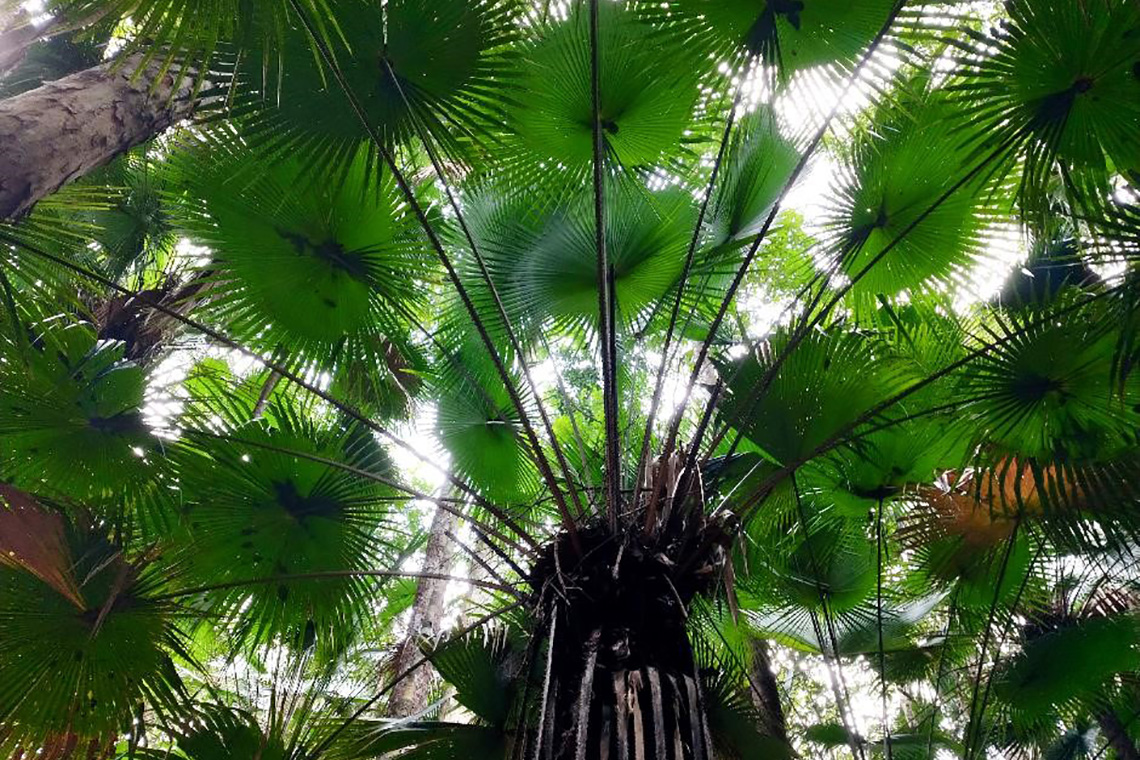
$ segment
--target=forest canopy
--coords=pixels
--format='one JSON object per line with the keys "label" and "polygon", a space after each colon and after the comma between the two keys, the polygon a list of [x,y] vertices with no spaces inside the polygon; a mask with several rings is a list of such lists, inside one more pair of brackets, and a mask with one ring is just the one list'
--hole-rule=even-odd
{"label": "forest canopy", "polygon": [[1140,11],[1132,0],[0,0],[0,760],[358,760],[373,758],[497,760],[1140,759]]}

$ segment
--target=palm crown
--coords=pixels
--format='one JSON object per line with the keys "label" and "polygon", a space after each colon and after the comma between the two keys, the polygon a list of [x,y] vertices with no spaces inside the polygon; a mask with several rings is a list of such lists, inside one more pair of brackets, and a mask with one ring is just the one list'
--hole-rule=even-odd
{"label": "palm crown", "polygon": [[[484,758],[1019,757],[1140,757],[1140,622],[1136,606],[1140,403],[1136,262],[1140,245],[1140,7],[1130,0],[1010,0],[1004,3],[790,0],[280,0],[52,0],[0,86],[0,125],[11,125],[0,203],[0,497],[0,757]],[[81,137],[109,128],[97,119],[50,134],[59,108],[137,109],[113,122],[114,140]]]}

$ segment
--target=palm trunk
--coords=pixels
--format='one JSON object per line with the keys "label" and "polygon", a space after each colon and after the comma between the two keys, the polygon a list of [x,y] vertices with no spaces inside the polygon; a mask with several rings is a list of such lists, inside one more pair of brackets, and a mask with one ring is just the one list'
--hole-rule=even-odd
{"label": "palm trunk", "polygon": [[703,697],[693,664],[691,650],[660,664],[648,664],[638,668],[617,667],[601,662],[611,656],[616,631],[607,634],[598,631],[579,646],[577,657],[555,657],[552,671],[560,675],[553,677],[545,706],[546,720],[541,758],[555,760],[595,760],[600,757],[621,760],[711,760],[714,756],[703,704]]}
{"label": "palm trunk", "polygon": [[[438,635],[443,614],[447,580],[420,578],[406,636],[399,646],[391,667],[394,673],[403,673],[421,657],[419,643],[422,638]],[[450,512],[437,508],[431,524],[422,570],[426,573],[448,574],[454,560],[453,546],[448,534],[457,529],[458,517]],[[420,667],[395,686],[388,700],[387,713],[388,717],[404,717],[417,714],[427,707],[430,690],[430,668]]]}
{"label": "palm trunk", "polygon": [[1140,760],[1140,753],[1128,733],[1125,726],[1114,711],[1109,710],[1100,715],[1097,720],[1101,730],[1105,737],[1108,744],[1114,751],[1117,760]]}
{"label": "palm trunk", "polygon": [[641,545],[636,538],[614,541],[604,526],[580,531],[583,558],[577,561],[571,545],[565,541],[552,544],[533,570],[531,583],[539,592],[550,659],[535,713],[529,721],[534,733],[528,737],[529,755],[545,760],[710,760],[714,756],[698,670],[687,632],[687,606],[695,594],[705,589],[710,573],[674,562],[656,547]]}
{"label": "palm trunk", "polygon": [[193,78],[168,71],[159,78],[157,62],[149,65],[135,76],[144,59],[138,53],[116,63],[96,66],[0,102],[0,220],[19,218],[46,196],[191,115],[195,107]]}

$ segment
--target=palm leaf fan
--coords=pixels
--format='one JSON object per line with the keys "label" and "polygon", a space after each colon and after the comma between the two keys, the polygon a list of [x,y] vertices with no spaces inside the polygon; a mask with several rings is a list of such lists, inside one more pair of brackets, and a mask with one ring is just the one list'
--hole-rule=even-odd
{"label": "palm leaf fan", "polygon": [[[336,398],[348,400],[360,411],[385,419],[406,418],[415,411],[415,402],[424,388],[423,374],[426,370],[427,360],[421,348],[408,341],[400,341],[399,345],[386,339],[372,338],[368,349],[360,355],[345,357],[336,370],[329,392]],[[383,357],[382,363],[373,363],[377,357]]]}
{"label": "palm leaf fan", "polygon": [[1056,709],[1081,704],[1095,708],[1102,703],[1117,674],[1140,671],[1140,624],[1132,614],[1113,617],[1090,619],[1043,635],[1028,642],[1020,653],[1002,664],[994,679],[993,690],[994,698],[1009,710],[1013,722],[1031,724]]}
{"label": "palm leaf fan", "polygon": [[707,719],[709,734],[716,756],[730,760],[741,760],[759,755],[774,760],[789,760],[796,756],[791,747],[779,737],[764,733],[762,714],[754,703],[745,673],[737,666],[716,655],[707,647],[698,647],[704,661],[700,673],[702,679],[701,692]]}
{"label": "palm leaf fan", "polygon": [[[244,711],[218,706],[207,706],[195,720],[177,738],[177,746],[182,755],[189,760],[253,760],[258,757],[264,760],[290,760],[294,757],[283,744],[279,735],[267,735],[263,733],[254,716]],[[153,757],[161,753],[154,751],[145,757]]]}
{"label": "palm leaf fan", "polygon": [[788,464],[808,456],[819,446],[854,422],[877,403],[887,397],[896,383],[895,372],[886,360],[884,346],[877,353],[872,337],[837,329],[829,334],[813,333],[806,336],[795,350],[785,356],[790,337],[788,330],[780,331],[749,357],[717,367],[727,384],[720,411],[724,418],[777,463]]}
{"label": "palm leaf fan", "polygon": [[450,154],[461,159],[477,144],[492,142],[510,93],[512,46],[519,36],[517,5],[509,0],[395,0],[380,5],[359,0],[336,3],[338,34],[329,49],[343,78],[343,84],[320,56],[307,51],[312,42],[305,28],[295,21],[284,36],[282,54],[249,52],[244,59],[243,77],[254,86],[241,95],[236,112],[250,114],[246,127],[257,150],[277,158],[300,152],[308,157],[311,165],[327,171],[350,162],[373,131],[389,149],[415,136],[420,127]]}
{"label": "palm leaf fan", "polygon": [[981,356],[960,378],[961,410],[982,439],[995,445],[1004,453],[1047,461],[1055,457],[1065,461],[1106,461],[1127,451],[1133,445],[1140,420],[1140,388],[1135,377],[1127,380],[1122,388],[1114,384],[1114,358],[1119,328],[1094,310],[1075,320],[1044,321],[1036,313],[1012,314],[998,321],[995,337],[1003,341]]}
{"label": "palm leaf fan", "polygon": [[202,268],[213,284],[205,308],[235,336],[268,351],[283,349],[293,358],[306,357],[331,365],[336,358],[365,355],[386,340],[399,342],[407,332],[407,315],[419,309],[425,296],[421,281],[431,269],[414,217],[403,207],[389,174],[378,178],[362,158],[343,176],[304,180],[298,160],[281,160],[270,169],[239,149],[231,136],[205,140],[180,157],[183,161],[199,158],[198,171],[187,172],[189,188],[202,201],[187,205],[183,228],[192,241],[210,248],[213,257]]}
{"label": "palm leaf fan", "polygon": [[135,275],[140,286],[154,286],[172,259],[177,240],[166,204],[172,179],[154,159],[145,152],[125,156],[88,178],[106,186],[112,202],[109,208],[82,215],[94,226],[94,238],[99,244],[106,260],[105,269],[112,278],[118,280],[129,272]]}
{"label": "palm leaf fan", "polygon": [[1007,5],[1009,16],[987,35],[975,35],[962,62],[964,79],[957,86],[970,114],[971,126],[983,127],[988,140],[1017,139],[1025,162],[1022,184],[1023,204],[1030,210],[1045,211],[1041,200],[1054,170],[1054,159],[1060,160],[1070,171],[1068,192],[1078,191],[1081,203],[1101,206],[1109,191],[1108,180],[1113,173],[1126,173],[1140,164],[1140,86],[1140,8],[1128,0],[1097,0],[1091,3],[1073,3],[1062,0],[1016,0]]}
{"label": "palm leaf fan", "polygon": [[171,570],[158,568],[149,553],[130,555],[81,517],[69,522],[41,507],[26,494],[6,486],[0,492],[0,631],[5,645],[0,652],[0,718],[9,734],[6,740],[33,754],[37,748],[70,744],[103,748],[129,728],[140,703],[169,716],[186,698],[172,657],[191,662],[173,618],[179,612],[171,603],[161,601],[158,592],[170,586]]}
{"label": "palm leaf fan", "polygon": [[504,757],[512,743],[510,721],[516,696],[517,673],[512,672],[521,662],[510,632],[504,629],[481,629],[467,632],[442,641],[421,643],[423,650],[445,682],[455,690],[456,700],[475,720],[470,723],[428,719],[425,715],[386,720],[362,719],[349,727],[330,749],[333,760],[350,760],[381,755],[417,760],[441,760],[458,757],[493,760]]}
{"label": "palm leaf fan", "polygon": [[825,603],[832,614],[842,614],[856,609],[875,592],[876,574],[875,548],[852,522],[830,519],[816,520],[805,537],[804,528],[799,528],[784,552],[770,552],[766,558],[761,550],[754,554],[750,564],[765,563],[769,576],[766,583],[757,575],[756,580],[765,585],[774,597],[803,610],[819,611]]}
{"label": "palm leaf fan", "polygon": [[89,214],[106,211],[110,206],[106,187],[79,182],[65,187],[39,202],[27,215],[17,222],[0,222],[0,242],[6,251],[11,251],[0,274],[0,297],[5,298],[0,314],[5,319],[14,319],[12,304],[17,293],[24,293],[24,299],[42,298],[58,304],[68,304],[78,308],[80,303],[75,273],[59,263],[40,256],[20,254],[35,250],[49,252],[74,264],[96,272],[100,271],[103,263],[97,247],[90,244],[100,230],[85,217]]}
{"label": "palm leaf fan", "polygon": [[712,245],[739,243],[759,233],[799,160],[799,152],[794,142],[783,134],[775,112],[764,106],[741,118],[732,135],[720,177],[716,185],[706,224]]}
{"label": "palm leaf fan", "polygon": [[1055,301],[1066,288],[1094,289],[1101,280],[1091,267],[1076,233],[1063,217],[1066,209],[1058,209],[1058,216],[1046,221],[1044,225],[1035,230],[1029,241],[1027,260],[1019,272],[1015,272],[1005,283],[995,300],[1001,306],[1012,309],[1044,305]]}
{"label": "palm leaf fan", "polygon": [[511,666],[520,664],[517,655],[512,659],[512,642],[506,629],[480,629],[436,643],[425,642],[425,652],[443,679],[455,689],[457,702],[474,714],[482,724],[501,729],[505,729],[511,711],[513,694]]}
{"label": "palm leaf fan", "polygon": [[668,28],[673,28],[689,45],[696,46],[709,60],[704,64],[711,69],[724,60],[733,61],[746,56],[757,56],[786,75],[805,68],[830,64],[850,64],[862,50],[870,44],[888,19],[895,3],[890,0],[871,0],[855,3],[838,0],[670,0],[663,2],[644,2],[646,16]]}
{"label": "palm leaf fan", "polygon": [[0,432],[5,444],[0,450],[0,474],[4,479],[29,491],[80,501],[108,497],[118,499],[143,485],[157,473],[151,456],[159,445],[144,422],[143,410],[147,376],[136,364],[122,360],[123,343],[99,341],[90,326],[62,314],[40,319],[25,312],[26,343],[13,341],[9,332],[0,336]]}
{"label": "palm leaf fan", "polygon": [[504,736],[499,730],[480,725],[445,721],[417,720],[382,720],[363,718],[356,721],[328,751],[332,760],[354,760],[377,757],[398,757],[404,760],[450,760],[461,757],[470,760],[501,760],[506,751]]}
{"label": "palm leaf fan", "polygon": [[[653,167],[666,153],[675,152],[690,125],[698,93],[691,52],[684,47],[670,46],[667,56],[660,47],[645,40],[651,29],[638,20],[628,2],[610,2],[599,5],[599,103],[606,156],[622,168]],[[537,176],[562,167],[581,180],[592,161],[594,112],[591,82],[591,40],[588,14],[583,4],[574,4],[567,19],[544,24],[522,53],[523,72],[519,79],[518,106],[511,109],[509,122],[525,151],[519,157]]]}
{"label": "palm leaf fan", "polygon": [[945,533],[930,535],[911,545],[914,551],[915,580],[923,589],[954,589],[958,608],[963,611],[975,612],[988,610],[994,603],[1007,604],[1019,597],[1025,598],[1034,594],[1035,557],[1025,531],[1014,532],[1015,524],[1010,520],[990,521],[977,519],[950,523]]}
{"label": "palm leaf fan", "polygon": [[838,512],[853,517],[863,516],[876,509],[876,503],[902,496],[913,484],[927,484],[934,480],[936,472],[958,466],[967,459],[969,439],[941,418],[926,418],[892,426],[863,436],[816,462],[812,470],[812,482],[825,488],[827,499]]}
{"label": "palm leaf fan", "polygon": [[[287,33],[293,23],[291,4],[259,0],[252,2],[241,0],[137,0],[47,0],[43,5],[44,12],[77,27],[124,25],[132,33],[120,37],[126,51],[140,53],[139,59],[129,59],[139,66],[153,62],[180,67],[189,75],[203,78],[217,74],[219,67],[231,61],[232,43],[236,41],[277,51],[284,48]],[[326,0],[297,0],[297,5],[312,21],[319,37],[327,43],[340,36],[339,15]]]}
{"label": "palm leaf fan", "polygon": [[[275,674],[268,718],[262,726],[257,713],[228,704],[211,703],[198,706],[189,714],[190,719],[173,729],[167,728],[177,746],[177,752],[172,754],[172,749],[135,749],[135,754],[145,760],[165,760],[168,756],[190,760],[303,760],[314,757],[314,748],[332,727],[332,721],[318,709],[324,705],[320,697],[327,686],[328,677],[322,674],[315,677],[299,668],[290,670],[287,675]],[[295,698],[288,692],[300,686],[307,675],[310,687],[305,693]]]}
{"label": "palm leaf fan", "polygon": [[[676,189],[652,194],[624,182],[611,187],[607,203],[611,216],[606,226],[606,247],[614,272],[614,289],[619,325],[628,330],[638,324],[671,293],[681,273],[694,219],[691,197]],[[573,332],[596,329],[598,306],[597,266],[591,201],[580,196],[567,210],[548,221],[545,233],[525,259],[515,262],[515,285],[519,300],[529,312],[546,318]]]}
{"label": "palm leaf fan", "polygon": [[[539,486],[539,478],[533,452],[524,434],[521,420],[506,387],[487,353],[474,337],[467,337],[454,348],[448,348],[448,354],[436,380],[437,428],[441,443],[451,456],[453,467],[491,500],[512,504],[528,503],[536,493]],[[514,387],[521,389],[520,379],[512,373]]]}
{"label": "palm leaf fan", "polygon": [[264,421],[234,427],[221,438],[192,435],[172,453],[179,472],[185,540],[193,549],[187,573],[213,611],[229,619],[236,643],[256,647],[277,639],[300,651],[316,645],[318,653],[328,656],[341,652],[360,627],[360,617],[366,613],[375,581],[362,573],[388,567],[384,541],[377,538],[377,530],[387,521],[389,488],[320,460],[327,460],[384,477],[392,477],[390,464],[377,443],[361,428],[308,418],[282,398],[271,402],[273,426]]}
{"label": "palm leaf fan", "polygon": [[[473,241],[486,269],[487,278],[472,254],[459,260],[463,282],[488,332],[498,344],[507,345],[508,337],[495,300],[496,295],[522,345],[530,345],[541,326],[534,320],[545,318],[545,313],[528,300],[517,282],[521,264],[534,256],[555,216],[546,203],[534,199],[545,195],[547,188],[534,188],[536,194],[517,192],[511,185],[496,178],[483,178],[465,183],[462,197],[463,225]],[[454,299],[443,313],[444,327],[451,332],[470,331],[470,315],[458,299]],[[456,224],[444,227],[453,251],[465,251],[471,245]]]}
{"label": "palm leaf fan", "polygon": [[[493,183],[473,191],[468,221],[497,292],[517,331],[531,339],[539,329],[563,331],[575,337],[594,333],[598,317],[597,265],[592,193],[579,193],[554,208],[536,208],[527,194],[509,195]],[[695,220],[692,198],[676,188],[653,192],[631,180],[621,179],[609,183],[606,192],[610,218],[606,226],[606,246],[613,267],[618,326],[627,332],[646,328],[648,319],[674,297],[673,290],[679,280]],[[480,273],[471,271],[472,292],[488,327],[501,333],[501,324]],[[701,253],[694,263],[694,278],[725,257]],[[461,323],[467,315],[454,309]],[[709,299],[715,298],[715,288],[710,288]]]}
{"label": "palm leaf fan", "polygon": [[996,202],[982,179],[970,180],[970,164],[960,138],[945,126],[954,109],[942,93],[928,90],[929,84],[922,78],[901,83],[899,93],[873,112],[869,126],[856,135],[833,188],[832,206],[825,224],[829,232],[825,240],[844,274],[858,279],[851,288],[855,298],[884,294],[890,296],[933,280],[945,282],[961,276],[969,267],[987,256],[984,231],[994,220]]}

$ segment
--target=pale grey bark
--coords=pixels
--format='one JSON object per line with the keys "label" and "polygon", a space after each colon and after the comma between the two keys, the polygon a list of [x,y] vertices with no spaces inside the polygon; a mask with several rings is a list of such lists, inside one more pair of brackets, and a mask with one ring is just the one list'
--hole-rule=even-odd
{"label": "pale grey bark", "polygon": [[754,637],[750,643],[752,657],[750,677],[752,700],[760,715],[762,722],[762,728],[766,734],[787,743],[788,739],[785,718],[780,698],[778,683],[771,662],[770,652],[767,643],[763,640]]}
{"label": "pale grey bark", "polygon": [[169,71],[159,77],[158,63],[139,71],[143,61],[139,53],[117,63],[97,66],[0,102],[0,220],[20,218],[46,196],[191,115],[195,107],[193,78]]}
{"label": "pale grey bark", "polygon": [[0,19],[0,77],[3,77],[22,62],[29,47],[49,31],[45,29],[40,29],[35,26],[22,13],[10,19]]}
{"label": "pale grey bark", "polygon": [[[421,656],[420,643],[423,639],[438,636],[443,615],[447,580],[421,578],[418,583],[416,596],[411,612],[406,636],[399,646],[390,667],[393,674],[399,674],[412,667]],[[457,529],[459,517],[438,507],[433,518],[425,550],[422,571],[426,573],[449,574],[455,559],[455,547],[448,535]],[[409,676],[395,686],[389,698],[386,712],[389,717],[403,717],[416,714],[427,707],[431,681],[430,668],[420,666]]]}

